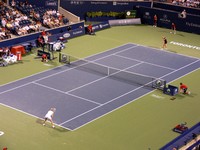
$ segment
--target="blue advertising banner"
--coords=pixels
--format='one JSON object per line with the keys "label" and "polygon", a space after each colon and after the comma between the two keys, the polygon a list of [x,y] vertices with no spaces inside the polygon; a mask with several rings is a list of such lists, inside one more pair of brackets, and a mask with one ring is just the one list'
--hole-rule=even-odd
{"label": "blue advertising banner", "polygon": [[176,11],[180,13],[184,10],[187,10],[185,11],[189,14],[197,15],[200,15],[200,9],[196,8],[187,7],[183,7],[179,5],[169,4],[164,3],[154,2],[153,5],[153,7],[158,8],[169,10],[174,11]]}
{"label": "blue advertising banner", "polygon": [[60,1],[60,6],[65,9],[80,17],[81,19],[85,19],[86,17],[86,13],[89,12],[101,11],[106,12],[114,11],[115,12],[124,12],[128,10],[133,10],[133,8],[139,5],[149,7],[151,6],[151,2],[133,2],[115,1],[81,1],[73,0],[75,1],[67,0],[64,0]]}
{"label": "blue advertising banner", "polygon": [[85,34],[85,29],[83,28],[79,28],[74,30],[68,31],[66,31],[61,33],[55,34],[49,37],[49,42],[55,42],[62,37],[65,39],[69,39],[77,37]]}
{"label": "blue advertising banner", "polygon": [[104,22],[97,24],[93,25],[93,29],[95,32],[98,31],[105,29],[110,28],[110,25],[107,20],[106,22]]}
{"label": "blue advertising banner", "polygon": [[181,31],[193,33],[200,34],[200,16],[193,15],[187,14],[186,18],[181,17],[179,13],[177,12],[160,9],[144,7],[138,7],[137,10],[137,17],[141,18],[142,23],[145,24],[153,25],[153,17],[156,13],[158,20],[157,25],[158,27],[162,27],[170,29],[171,28],[171,24],[174,23],[176,24],[176,27],[178,31]]}

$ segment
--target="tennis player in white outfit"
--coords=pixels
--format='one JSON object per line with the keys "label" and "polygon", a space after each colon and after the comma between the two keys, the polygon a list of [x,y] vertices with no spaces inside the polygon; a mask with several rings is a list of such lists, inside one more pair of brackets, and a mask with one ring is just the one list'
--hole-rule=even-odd
{"label": "tennis player in white outfit", "polygon": [[53,121],[53,117],[56,110],[56,108],[51,108],[47,113],[44,118],[43,126],[45,126],[45,123],[48,119],[50,121],[53,128],[55,128]]}

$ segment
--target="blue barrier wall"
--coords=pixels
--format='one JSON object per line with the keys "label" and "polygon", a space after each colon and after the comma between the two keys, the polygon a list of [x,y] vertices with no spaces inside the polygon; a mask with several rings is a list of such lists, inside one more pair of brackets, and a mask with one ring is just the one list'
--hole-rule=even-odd
{"label": "blue barrier wall", "polygon": [[60,1],[60,6],[65,9],[80,17],[81,19],[85,19],[86,15],[86,12],[97,11],[101,11],[108,12],[112,11],[117,12],[124,12],[128,10],[133,10],[134,7],[138,5],[149,7],[151,6],[151,3],[149,2],[125,2],[105,1],[75,1],[64,0]]}
{"label": "blue barrier wall", "polygon": [[159,149],[162,150],[173,150],[171,149],[176,148],[178,149],[183,146],[187,143],[191,141],[192,139],[193,141],[193,133],[197,134],[198,136],[200,133],[200,122],[198,123],[182,134],[167,144],[161,148]]}
{"label": "blue barrier wall", "polygon": [[[38,33],[34,33],[29,35],[21,36],[17,38],[10,39],[3,41],[2,40],[0,46],[3,47],[18,45],[22,43],[24,43],[28,41],[34,41],[38,38],[41,33],[39,31]],[[84,28],[84,22],[81,22],[76,24],[71,25],[72,30],[69,32],[73,32],[72,33],[69,38],[70,38],[74,37],[79,36],[85,33],[86,32],[77,32],[75,31],[81,27]],[[63,26],[58,28],[47,30],[49,32],[54,36],[57,36],[58,37],[62,35],[58,35],[62,33],[68,32],[67,29],[68,26]]]}
{"label": "blue barrier wall", "polygon": [[153,25],[153,16],[156,14],[158,18],[158,27],[162,27],[170,29],[171,27],[172,22],[174,22],[176,25],[177,30],[187,32],[193,33],[200,34],[200,16],[189,15],[189,13],[186,18],[180,18],[178,12],[170,11],[161,9],[145,7],[140,6],[142,7],[137,7],[137,17],[141,18],[142,23],[145,24]]}
{"label": "blue barrier wall", "polygon": [[[57,11],[58,7],[58,0],[36,0],[38,1],[34,0],[28,0],[28,4],[29,3],[33,5],[36,5],[38,7],[44,7],[54,9],[56,9]],[[15,0],[20,2],[24,2],[27,0]]]}
{"label": "blue barrier wall", "polygon": [[158,8],[169,10],[180,12],[181,12],[185,9],[188,14],[199,15],[200,15],[200,9],[198,9],[186,7],[179,6],[170,4],[162,3],[154,2],[153,5],[153,7]]}

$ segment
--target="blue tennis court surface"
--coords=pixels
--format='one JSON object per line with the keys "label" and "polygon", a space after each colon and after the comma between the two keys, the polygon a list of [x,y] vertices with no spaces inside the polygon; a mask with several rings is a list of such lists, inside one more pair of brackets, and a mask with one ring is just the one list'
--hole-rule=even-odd
{"label": "blue tennis court surface", "polygon": [[[80,62],[76,61],[70,65],[66,65],[27,77],[17,81],[4,85],[0,86],[0,104],[19,110],[36,117],[43,118],[49,108],[54,107],[57,109],[54,119],[55,123],[67,129],[74,130],[130,102],[150,92],[155,89],[136,84],[133,84],[129,82],[110,77],[102,73],[94,72],[82,68],[77,65]],[[102,65],[116,68],[130,72],[154,77],[166,80],[168,82],[172,81],[193,71],[199,69],[200,65],[200,60],[197,58],[189,57],[155,49],[129,43],[96,55],[86,58],[88,60]]]}

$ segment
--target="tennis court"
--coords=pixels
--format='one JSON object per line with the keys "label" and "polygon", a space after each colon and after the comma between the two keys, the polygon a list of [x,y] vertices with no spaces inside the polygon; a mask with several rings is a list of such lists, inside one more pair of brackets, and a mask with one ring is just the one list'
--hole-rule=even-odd
{"label": "tennis court", "polygon": [[[54,120],[56,124],[70,130],[74,130],[128,103],[133,101],[155,89],[141,84],[135,84],[124,79],[129,77],[125,75],[123,79],[119,79],[105,74],[104,68],[102,71],[99,69],[95,71],[91,69],[84,68],[81,61],[77,61],[69,65],[65,65],[43,72],[28,77],[2,86],[0,88],[0,96],[1,94],[0,104],[19,110],[36,117],[43,118],[47,110],[52,107],[56,107],[57,109]],[[191,57],[154,49],[130,43],[87,58],[85,58],[89,61],[113,68],[142,75],[143,76],[149,76],[162,79],[168,82],[172,81],[193,71],[199,68],[200,62],[198,58]],[[144,78],[136,78],[142,82]]]}

